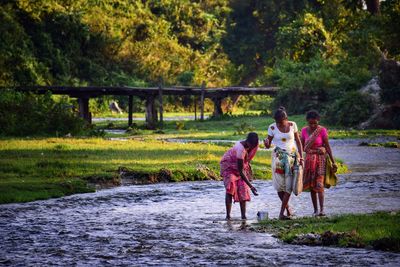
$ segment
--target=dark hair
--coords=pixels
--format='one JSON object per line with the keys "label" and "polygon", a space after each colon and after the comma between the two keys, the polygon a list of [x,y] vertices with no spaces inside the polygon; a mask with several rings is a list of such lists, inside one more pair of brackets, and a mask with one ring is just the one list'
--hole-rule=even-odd
{"label": "dark hair", "polygon": [[288,118],[286,111],[286,109],[282,106],[280,106],[275,112],[273,118],[274,116],[275,121],[281,121]]}
{"label": "dark hair", "polygon": [[306,115],[306,120],[313,119],[320,120],[320,113],[319,115],[318,111],[314,110],[311,110],[307,112]]}
{"label": "dark hair", "polygon": [[247,142],[252,145],[255,146],[259,144],[259,139],[258,134],[254,132],[249,132],[247,136],[246,141]]}

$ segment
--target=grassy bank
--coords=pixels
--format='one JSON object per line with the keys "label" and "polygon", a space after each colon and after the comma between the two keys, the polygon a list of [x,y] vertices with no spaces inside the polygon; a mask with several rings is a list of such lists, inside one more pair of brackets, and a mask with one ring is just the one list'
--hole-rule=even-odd
{"label": "grassy bank", "polygon": [[[131,131],[127,136],[131,135],[144,136],[158,138],[171,138],[194,139],[205,140],[209,139],[228,140],[237,140],[244,137],[246,132],[255,131],[264,139],[267,135],[267,129],[268,125],[274,122],[271,116],[265,116],[250,114],[245,115],[224,116],[218,119],[208,119],[204,121],[165,121],[161,131],[146,130],[143,121],[135,121]],[[349,138],[370,138],[380,136],[391,136],[400,138],[400,130],[385,130],[381,129],[361,130],[344,129],[339,127],[328,125],[322,119],[321,124],[328,128],[330,138],[336,139]],[[116,121],[108,122],[96,122],[96,128],[101,129],[128,129],[127,121]],[[305,115],[293,115],[288,119],[295,121],[300,129],[306,125]]]}
{"label": "grassy bank", "polygon": [[264,221],[255,226],[257,231],[273,233],[285,242],[296,244],[317,245],[325,245],[347,247],[372,247],[375,249],[400,252],[400,212],[378,212],[371,214],[353,214],[322,218],[311,218],[307,217],[288,221],[270,220]]}
{"label": "grassy bank", "polygon": [[[22,202],[61,196],[83,192],[90,192],[95,189],[87,186],[88,182],[120,183],[120,176],[118,170],[122,167],[135,176],[142,178],[146,176],[158,177],[167,175],[168,180],[173,181],[198,180],[208,179],[207,170],[217,174],[219,170],[219,160],[228,147],[208,144],[188,144],[170,143],[152,140],[138,140],[114,141],[101,139],[51,138],[43,139],[16,139],[0,140],[0,203]],[[270,154],[266,151],[260,151],[254,160],[253,167],[256,178],[263,179],[270,179]]]}

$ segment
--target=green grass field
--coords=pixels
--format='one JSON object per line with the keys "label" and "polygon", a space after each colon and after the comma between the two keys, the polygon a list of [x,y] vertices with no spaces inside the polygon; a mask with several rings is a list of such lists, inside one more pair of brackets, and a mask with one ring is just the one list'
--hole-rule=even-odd
{"label": "green grass field", "polygon": [[[138,173],[156,173],[163,169],[172,171],[172,181],[199,180],[208,179],[198,170],[199,166],[205,166],[215,173],[219,173],[219,160],[228,147],[209,144],[192,144],[170,143],[161,141],[149,140],[145,141],[141,140],[115,141],[101,139],[48,138],[44,139],[16,139],[0,140],[0,203],[17,202],[22,202],[61,196],[76,193],[93,191],[93,188],[87,187],[87,182],[118,181],[118,175],[117,171],[121,166]],[[256,179],[269,179],[271,175],[269,170],[270,166],[270,153],[266,151],[260,151],[253,161],[253,168]]]}
{"label": "green grass field", "polygon": [[[153,130],[146,130],[143,121],[135,121],[134,130],[134,135],[155,138],[169,138],[209,140],[235,140],[244,139],[246,132],[254,131],[258,133],[261,140],[267,136],[267,126],[274,122],[271,116],[264,116],[251,114],[246,114],[230,116],[224,116],[218,119],[208,119],[204,121],[164,121],[162,129],[163,134]],[[380,136],[391,136],[400,138],[400,130],[385,130],[381,129],[361,130],[344,129],[325,124],[323,120],[320,124],[328,127],[330,138],[334,139],[349,138],[368,138]],[[96,123],[96,129],[128,129],[127,121],[105,121]],[[307,124],[304,115],[294,115],[289,117],[289,120],[295,121],[298,126],[299,130]],[[129,136],[133,134],[126,134],[123,136]]]}
{"label": "green grass field", "polygon": [[[162,130],[144,130],[144,122],[137,122],[130,132],[122,135],[108,134],[104,137],[126,137],[126,140],[117,141],[100,138],[37,138],[15,139],[5,138],[0,140],[0,203],[21,202],[54,197],[83,192],[93,192],[93,188],[87,186],[88,182],[96,183],[100,182],[119,183],[118,168],[124,167],[138,174],[157,174],[162,168],[171,172],[171,181],[200,180],[207,178],[198,171],[198,166],[205,166],[215,173],[218,173],[220,158],[232,143],[217,145],[196,143],[171,143],[161,140],[170,138],[194,140],[243,140],[249,131],[257,131],[261,140],[267,136],[267,126],[273,122],[272,118],[253,114],[245,115],[225,116],[219,119],[211,119],[203,121],[166,121]],[[365,137],[387,135],[400,137],[400,130],[376,130],[362,131],[330,130],[330,138]],[[255,158],[253,166],[255,177],[259,179],[267,179],[271,178],[270,169],[270,153],[266,151],[260,151]],[[103,122],[96,125],[95,129],[100,130],[108,128],[115,129],[127,129],[127,122]],[[296,115],[289,118],[297,123],[299,128],[305,125],[304,115]],[[339,170],[340,174],[347,171],[345,166],[341,165]]]}
{"label": "green grass field", "polygon": [[257,231],[273,233],[286,242],[290,243],[294,241],[297,235],[311,233],[323,234],[328,231],[335,233],[347,233],[343,237],[339,239],[336,245],[346,247],[373,247],[376,249],[388,250],[400,252],[400,212],[379,212],[371,214],[352,214],[321,218],[306,217],[288,221],[272,220],[261,221],[256,227]]}

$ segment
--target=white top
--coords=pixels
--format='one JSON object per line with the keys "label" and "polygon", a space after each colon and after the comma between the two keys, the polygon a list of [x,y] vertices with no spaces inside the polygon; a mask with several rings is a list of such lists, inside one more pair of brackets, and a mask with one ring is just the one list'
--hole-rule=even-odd
{"label": "white top", "polygon": [[280,132],[275,122],[268,127],[268,135],[272,137],[273,137],[272,144],[291,153],[297,151],[297,146],[295,142],[294,133],[298,132],[297,124],[293,121],[289,121],[290,128],[289,132],[285,133]]}

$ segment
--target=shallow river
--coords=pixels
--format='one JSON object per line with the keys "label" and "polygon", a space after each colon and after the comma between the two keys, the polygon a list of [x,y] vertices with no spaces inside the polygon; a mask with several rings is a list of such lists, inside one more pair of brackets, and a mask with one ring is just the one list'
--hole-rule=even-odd
{"label": "shallow river", "polygon": [[[105,190],[90,194],[83,194],[57,199],[20,204],[0,205],[0,265],[21,266],[53,265],[66,266],[87,266],[104,265],[133,266],[147,265],[168,266],[193,265],[197,266],[216,265],[272,266],[293,265],[323,265],[368,266],[375,265],[400,266],[400,254],[375,251],[364,249],[349,249],[287,245],[269,235],[249,231],[243,226],[255,222],[256,212],[260,210],[267,211],[272,219],[278,215],[279,202],[270,181],[256,181],[255,185],[261,193],[248,204],[248,222],[239,221],[239,205],[233,205],[233,221],[229,223],[223,220],[225,215],[224,204],[224,190],[222,182],[207,181],[170,184],[160,184],[141,186],[128,186]],[[380,210],[400,210],[400,149],[359,147],[354,143],[344,143],[336,142],[334,146],[335,155],[345,160],[350,166],[352,173],[340,176],[340,182],[338,186],[327,191],[326,211],[328,215],[353,212],[370,212]],[[306,192],[297,197],[292,197],[291,203],[299,216],[308,216],[312,214],[311,202]],[[350,157],[349,151],[354,152]]]}

